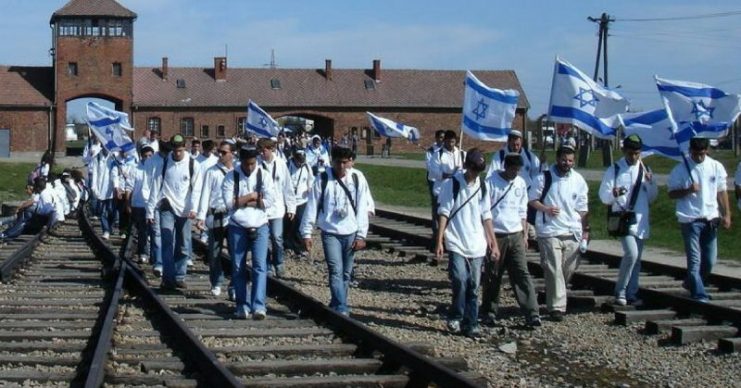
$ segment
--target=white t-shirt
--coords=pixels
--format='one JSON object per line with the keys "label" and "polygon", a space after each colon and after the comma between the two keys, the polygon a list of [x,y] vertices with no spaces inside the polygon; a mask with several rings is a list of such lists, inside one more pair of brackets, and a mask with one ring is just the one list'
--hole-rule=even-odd
{"label": "white t-shirt", "polygon": [[[588,186],[585,180],[579,173],[572,169],[565,176],[561,177],[556,173],[557,167],[553,166],[550,170],[552,182],[547,194],[542,202],[546,206],[557,206],[561,211],[556,217],[537,211],[535,225],[537,237],[552,237],[568,235],[573,235],[580,241],[582,232],[580,212],[588,212]],[[545,174],[541,174],[533,183],[529,192],[529,201],[539,200],[545,184]]]}
{"label": "white t-shirt", "polygon": [[523,231],[523,226],[522,222],[527,216],[527,208],[528,198],[527,185],[523,177],[517,176],[511,181],[505,180],[498,171],[488,177],[486,181],[487,187],[487,194],[489,195],[491,204],[491,212],[495,233],[514,233]]}
{"label": "white t-shirt", "polygon": [[[481,186],[483,180],[478,178],[469,185],[465,180],[463,172],[458,172],[450,179],[445,180],[442,184],[438,199],[440,203],[438,214],[449,218],[444,237],[446,250],[460,254],[467,258],[479,258],[486,256],[487,244],[483,221],[492,218],[489,195],[484,195]],[[453,179],[458,181],[460,185],[458,196],[453,197]],[[469,201],[472,196],[475,196]]]}
{"label": "white t-shirt", "polygon": [[[681,161],[671,172],[667,184],[669,191],[688,188],[693,182],[700,183],[700,192],[692,193],[676,200],[676,215],[680,223],[687,223],[697,219],[713,219],[719,217],[719,207],[717,199],[717,193],[727,190],[727,173],[722,164],[707,155],[702,163],[696,163],[690,158],[685,159],[686,163]],[[691,171],[691,179],[687,170]]]}
{"label": "white t-shirt", "polygon": [[[520,154],[523,164],[519,172],[519,176],[525,180],[528,188],[532,185],[532,181],[541,173],[541,164],[538,157],[528,150],[522,147]],[[496,152],[492,155],[491,161],[486,174],[487,178],[493,175],[498,171],[504,170],[504,158],[508,152],[510,152],[506,144],[505,144],[503,149]]]}

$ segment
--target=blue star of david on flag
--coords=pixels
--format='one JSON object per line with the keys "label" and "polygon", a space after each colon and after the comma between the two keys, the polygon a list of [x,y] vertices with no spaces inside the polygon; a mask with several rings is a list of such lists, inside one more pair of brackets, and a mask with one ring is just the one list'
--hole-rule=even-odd
{"label": "blue star of david on flag", "polygon": [[702,117],[707,117],[708,120],[713,118],[713,112],[716,108],[706,106],[704,101],[700,100],[702,101],[697,102],[693,102],[693,106],[692,113],[694,114],[697,121],[704,121]]}
{"label": "blue star of david on flag", "polygon": [[477,107],[473,110],[473,114],[476,116],[477,120],[480,120],[486,117],[486,112],[488,108],[488,104],[485,103],[483,98],[478,101]]}
{"label": "blue star of david on flag", "polygon": [[264,128],[266,127],[268,123],[266,119],[263,117],[261,117],[259,122],[260,126]]}
{"label": "blue star of david on flag", "polygon": [[277,136],[281,129],[277,121],[276,121],[260,107],[250,100],[248,103],[247,111],[246,130],[250,132],[254,133],[260,137],[264,137],[268,138]]}
{"label": "blue star of david on flag", "polygon": [[118,151],[127,152],[135,150],[135,145],[126,132],[133,130],[128,121],[128,114],[111,109],[90,101],[87,105],[87,116],[88,124],[92,132],[100,141],[103,146],[109,151]]}
{"label": "blue star of david on flag", "polygon": [[591,89],[586,89],[579,86],[579,93],[573,98],[580,102],[579,103],[581,108],[588,105],[594,107],[596,107],[599,101],[599,100]]}

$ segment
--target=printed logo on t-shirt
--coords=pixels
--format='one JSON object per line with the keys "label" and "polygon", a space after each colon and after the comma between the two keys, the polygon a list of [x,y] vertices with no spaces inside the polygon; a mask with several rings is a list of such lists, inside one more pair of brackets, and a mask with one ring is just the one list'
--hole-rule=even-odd
{"label": "printed logo on t-shirt", "polygon": [[573,194],[572,195],[572,199],[575,200],[577,199],[577,194],[575,193]]}

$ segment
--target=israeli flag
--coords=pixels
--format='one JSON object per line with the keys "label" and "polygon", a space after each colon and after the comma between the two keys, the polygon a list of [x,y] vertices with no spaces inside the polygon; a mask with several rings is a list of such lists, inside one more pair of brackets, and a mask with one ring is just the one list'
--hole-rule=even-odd
{"label": "israeli flag", "polygon": [[112,152],[119,151],[124,153],[135,152],[136,147],[134,143],[125,131],[133,131],[134,129],[129,123],[128,118],[128,114],[111,109],[100,105],[94,102],[88,102],[86,109],[87,111],[87,120],[89,127],[107,150]]}
{"label": "israeli flag", "polygon": [[255,103],[249,99],[247,110],[246,130],[254,133],[261,137],[269,138],[272,137],[276,137],[281,130],[281,128],[278,123],[274,119]]}
{"label": "israeli flag", "polygon": [[613,138],[620,123],[617,114],[625,113],[629,104],[623,96],[598,84],[571,64],[557,57],[555,64],[550,101],[549,114],[550,120],[559,123],[572,124],[594,136],[605,139]]}
{"label": "israeli flag", "polygon": [[508,135],[512,129],[512,122],[514,118],[520,92],[511,89],[503,90],[487,87],[468,70],[465,81],[465,91],[462,116],[462,129],[465,134],[475,139],[489,141],[506,141]]}
{"label": "israeli flag", "polygon": [[371,127],[380,135],[385,137],[400,138],[405,138],[411,141],[415,141],[419,140],[419,131],[417,128],[398,123],[386,118],[379,117],[369,112],[366,112]]}
{"label": "israeli flag", "polygon": [[728,94],[719,89],[704,84],[684,81],[667,80],[655,77],[658,89],[678,142],[683,150],[687,149],[686,145],[692,137],[718,138],[726,135],[741,111],[741,96],[734,94]]}
{"label": "israeli flag", "polygon": [[678,161],[682,161],[682,153],[676,140],[671,122],[665,109],[658,109],[649,112],[627,113],[621,115],[625,136],[636,134],[641,138],[643,145],[641,155],[645,157],[656,154],[670,158]]}

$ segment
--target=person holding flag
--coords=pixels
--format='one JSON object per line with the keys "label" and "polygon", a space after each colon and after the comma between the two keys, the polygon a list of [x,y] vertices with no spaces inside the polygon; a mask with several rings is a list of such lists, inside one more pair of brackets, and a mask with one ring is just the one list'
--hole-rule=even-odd
{"label": "person holding flag", "polygon": [[731,226],[731,213],[727,192],[727,172],[722,164],[708,156],[709,138],[693,137],[689,142],[690,158],[686,158],[671,170],[667,184],[670,198],[676,200],[676,215],[681,228],[687,262],[687,274],[684,285],[690,292],[692,298],[701,302],[707,302],[710,298],[705,289],[704,284],[710,274],[717,259],[717,230],[719,225],[728,230]]}

